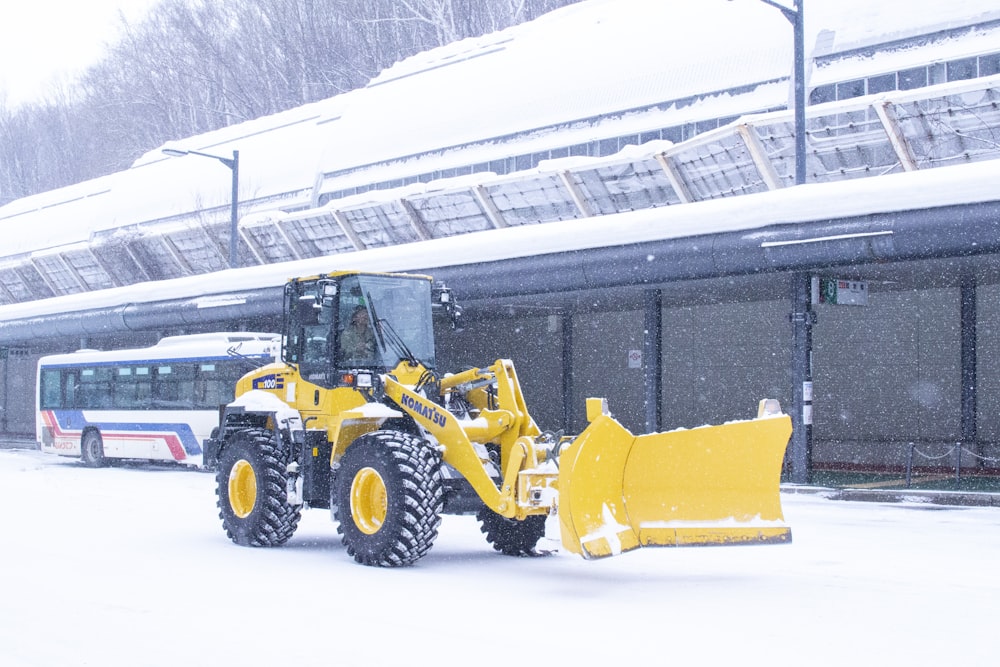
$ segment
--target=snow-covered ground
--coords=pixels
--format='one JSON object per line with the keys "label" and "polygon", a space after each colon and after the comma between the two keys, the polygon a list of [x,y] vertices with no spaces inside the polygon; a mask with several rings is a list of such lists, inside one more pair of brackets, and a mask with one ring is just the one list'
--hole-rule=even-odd
{"label": "snow-covered ground", "polygon": [[435,548],[414,567],[392,571],[358,566],[347,556],[326,510],[308,510],[292,542],[280,549],[240,548],[227,541],[216,514],[213,475],[177,467],[131,465],[89,470],[73,460],[47,456],[35,451],[0,449],[0,666],[309,665],[621,665],[714,664],[845,665],[995,665],[1000,570],[1000,509],[853,503],[797,494],[782,498],[795,542],[779,546],[642,550],[596,562],[561,552],[545,558],[519,559],[496,555],[486,544],[473,517],[446,516]]}

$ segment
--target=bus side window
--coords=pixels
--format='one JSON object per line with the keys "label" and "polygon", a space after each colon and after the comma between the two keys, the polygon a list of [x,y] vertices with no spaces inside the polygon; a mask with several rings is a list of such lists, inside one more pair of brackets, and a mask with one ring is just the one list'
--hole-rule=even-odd
{"label": "bus side window", "polygon": [[[64,407],[62,398],[63,394],[62,379],[63,381],[63,372],[59,369],[43,369],[41,375],[39,397],[39,409],[58,409]],[[67,377],[71,374],[66,373]]]}
{"label": "bus side window", "polygon": [[135,398],[137,407],[145,408],[149,407],[152,394],[152,380],[151,369],[147,366],[134,368]]}
{"label": "bus side window", "polygon": [[155,375],[152,390],[152,395],[151,406],[155,409],[167,409],[175,407],[177,390],[177,384],[173,380],[173,367],[170,365],[160,365],[155,368]]}
{"label": "bus side window", "polygon": [[106,409],[111,407],[112,394],[111,369],[106,367],[83,368],[80,375],[79,400],[79,407],[85,409]]}
{"label": "bus side window", "polygon": [[79,377],[77,371],[65,371],[63,374],[63,399],[60,407],[67,408],[73,408],[82,407],[78,404],[77,391],[79,384]]}
{"label": "bus side window", "polygon": [[137,395],[137,387],[134,381],[133,369],[130,367],[122,367],[115,369],[114,382],[114,407],[130,409],[138,406]]}
{"label": "bus side window", "polygon": [[235,383],[242,374],[239,367],[230,362],[212,362],[200,364],[196,384],[195,407],[202,409],[217,409],[219,405],[231,402],[234,396]]}

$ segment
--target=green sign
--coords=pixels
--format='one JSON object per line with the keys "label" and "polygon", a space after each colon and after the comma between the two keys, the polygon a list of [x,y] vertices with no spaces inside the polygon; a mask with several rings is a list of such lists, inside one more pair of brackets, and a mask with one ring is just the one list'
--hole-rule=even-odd
{"label": "green sign", "polygon": [[812,304],[855,305],[868,305],[868,285],[867,281],[812,277]]}

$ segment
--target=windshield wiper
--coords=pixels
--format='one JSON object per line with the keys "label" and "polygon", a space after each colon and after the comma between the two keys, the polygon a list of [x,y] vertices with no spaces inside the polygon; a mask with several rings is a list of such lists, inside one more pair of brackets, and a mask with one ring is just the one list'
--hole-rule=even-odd
{"label": "windshield wiper", "polygon": [[227,355],[245,364],[250,370],[254,370],[265,365],[270,362],[263,361],[250,357],[239,352],[242,342],[232,346],[227,349]]}
{"label": "windshield wiper", "polygon": [[411,366],[415,366],[419,365],[419,361],[412,352],[401,337],[387,320],[378,316],[369,291],[366,296],[373,320],[376,324],[375,331],[380,346],[383,350],[390,346],[399,359],[406,360]]}

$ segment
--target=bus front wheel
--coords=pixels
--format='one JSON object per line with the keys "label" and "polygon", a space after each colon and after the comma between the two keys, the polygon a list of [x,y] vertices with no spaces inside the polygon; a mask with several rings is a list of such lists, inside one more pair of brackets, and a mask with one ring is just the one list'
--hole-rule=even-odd
{"label": "bus front wheel", "polygon": [[105,458],[102,438],[99,432],[95,430],[89,430],[84,433],[81,442],[81,458],[84,464],[90,467],[103,467],[105,464]]}

